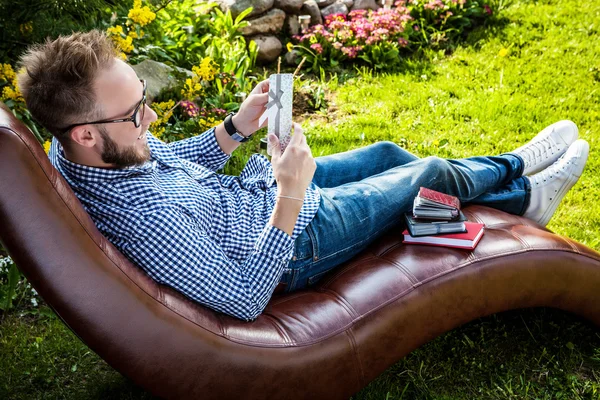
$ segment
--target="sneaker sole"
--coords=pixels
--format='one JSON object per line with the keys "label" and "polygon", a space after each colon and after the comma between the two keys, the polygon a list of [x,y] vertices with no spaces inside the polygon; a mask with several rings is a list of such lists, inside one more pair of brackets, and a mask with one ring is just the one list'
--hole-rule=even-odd
{"label": "sneaker sole", "polygon": [[585,167],[589,153],[589,144],[581,139],[585,146],[582,145],[578,152],[578,154],[583,161],[580,170],[575,169],[575,170],[569,173],[569,177],[565,183],[561,188],[550,205],[544,213],[538,223],[544,226],[546,226],[553,216],[558,206],[566,194],[577,182],[581,176]]}

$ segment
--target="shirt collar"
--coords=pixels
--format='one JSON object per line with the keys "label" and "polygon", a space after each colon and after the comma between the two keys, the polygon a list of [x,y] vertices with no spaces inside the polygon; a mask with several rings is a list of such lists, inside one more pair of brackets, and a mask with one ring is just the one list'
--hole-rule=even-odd
{"label": "shirt collar", "polygon": [[152,155],[150,160],[141,165],[121,168],[101,168],[83,165],[71,161],[65,158],[62,146],[55,138],[54,141],[56,146],[56,154],[58,162],[62,168],[76,179],[91,182],[100,182],[149,173],[159,166],[157,161]]}

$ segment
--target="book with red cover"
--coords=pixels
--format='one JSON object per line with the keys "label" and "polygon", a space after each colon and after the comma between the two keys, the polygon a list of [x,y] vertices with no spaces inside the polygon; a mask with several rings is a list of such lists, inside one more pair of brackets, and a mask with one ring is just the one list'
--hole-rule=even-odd
{"label": "book with red cover", "polygon": [[418,195],[415,198],[413,204],[413,218],[443,221],[451,221],[456,220],[459,215],[460,207],[460,202],[457,197],[443,193],[424,187],[420,187]]}
{"label": "book with red cover", "polygon": [[456,209],[460,209],[460,202],[457,197],[429,189],[421,186],[417,197],[436,203],[450,207]]}
{"label": "book with red cover", "polygon": [[449,247],[473,250],[477,245],[484,233],[484,225],[482,224],[470,222],[465,222],[467,232],[465,233],[438,235],[430,236],[412,237],[406,229],[403,233],[404,238],[403,242],[411,244],[419,244],[436,246]]}

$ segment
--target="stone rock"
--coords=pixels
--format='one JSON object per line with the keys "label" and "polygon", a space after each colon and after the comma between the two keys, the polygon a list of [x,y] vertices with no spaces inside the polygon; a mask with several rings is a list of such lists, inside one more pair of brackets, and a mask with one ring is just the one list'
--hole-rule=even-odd
{"label": "stone rock", "polygon": [[288,15],[286,18],[285,25],[284,25],[287,32],[290,36],[297,35],[300,33],[301,27],[297,17],[297,15]]}
{"label": "stone rock", "polygon": [[354,0],[343,0],[342,2],[346,5],[349,10],[352,9],[352,8],[354,4]]}
{"label": "stone rock", "polygon": [[323,21],[319,7],[316,2],[317,1],[311,0],[307,0],[303,5],[301,10],[301,14],[306,14],[311,16],[311,20],[310,25],[315,25],[324,23]]}
{"label": "stone rock", "polygon": [[255,41],[258,47],[257,62],[268,63],[273,61],[277,59],[281,53],[282,49],[282,44],[277,37],[273,36],[262,35],[258,35],[247,39]]}
{"label": "stone rock", "polygon": [[355,0],[353,7],[352,5],[352,10],[366,9],[377,10],[382,7],[374,0]]}
{"label": "stone rock", "polygon": [[321,8],[323,8],[332,4],[337,0],[317,0],[317,5]]}
{"label": "stone rock", "polygon": [[342,14],[347,15],[349,11],[347,7],[344,3],[340,2],[336,2],[322,9],[321,12],[323,17],[327,17],[328,15],[337,14]]}
{"label": "stone rock", "polygon": [[298,65],[301,60],[300,52],[298,50],[294,49],[290,52],[286,53],[284,57],[284,61],[287,65],[294,66]]}
{"label": "stone rock", "polygon": [[169,90],[176,86],[181,81],[176,78],[174,72],[177,71],[186,75],[191,78],[194,74],[190,71],[182,68],[174,68],[162,63],[153,60],[147,59],[138,64],[132,66],[138,77],[147,81],[147,93],[146,91],[148,102],[150,103],[164,90]]}
{"label": "stone rock", "polygon": [[304,0],[275,0],[274,3],[274,7],[277,8],[281,9],[287,12],[288,13],[297,13],[301,8],[303,4]]}
{"label": "stone rock", "polygon": [[272,8],[274,0],[217,0],[218,4],[222,11],[226,12],[227,10],[231,10],[231,13],[234,19],[243,11],[250,7],[253,7],[253,11],[245,18],[247,18],[261,14],[266,11]]}
{"label": "stone rock", "polygon": [[286,15],[285,12],[279,9],[272,9],[264,15],[247,21],[251,24],[240,29],[241,33],[246,36],[254,35],[262,33],[264,34],[269,33],[276,33],[280,32],[283,26]]}

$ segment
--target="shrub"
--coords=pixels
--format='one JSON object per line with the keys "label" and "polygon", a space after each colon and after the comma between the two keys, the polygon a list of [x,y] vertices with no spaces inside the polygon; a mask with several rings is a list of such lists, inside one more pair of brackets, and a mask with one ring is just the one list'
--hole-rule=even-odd
{"label": "shrub", "polygon": [[320,67],[336,67],[342,62],[362,62],[377,70],[394,69],[399,63],[399,57],[403,51],[405,54],[427,45],[435,47],[443,46],[464,34],[466,29],[473,26],[492,13],[492,9],[481,0],[410,0],[398,0],[393,8],[374,11],[358,10],[352,11],[346,16],[342,14],[335,14],[327,16],[323,25],[315,25],[302,35],[297,35],[293,38],[298,44],[292,47],[298,49],[303,56],[307,57],[308,64],[314,72],[318,72]]}

